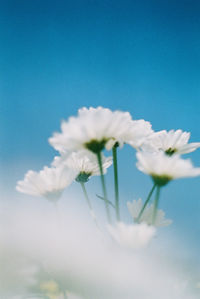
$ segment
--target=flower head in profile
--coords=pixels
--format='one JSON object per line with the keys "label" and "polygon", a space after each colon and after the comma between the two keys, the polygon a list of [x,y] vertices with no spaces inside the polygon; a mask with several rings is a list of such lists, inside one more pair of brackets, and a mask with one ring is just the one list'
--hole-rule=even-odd
{"label": "flower head in profile", "polygon": [[[79,174],[77,176],[75,181],[82,182],[87,182],[90,177],[92,176],[96,176],[100,175],[99,167],[98,162],[96,155],[89,151],[85,150],[82,150],[77,152],[73,152],[69,155],[62,155],[59,157],[55,157],[53,162],[52,165],[58,167],[62,166],[66,166]],[[112,163],[112,157],[106,157],[102,154],[101,153],[103,170],[104,174],[106,173],[108,167],[110,167]]]}
{"label": "flower head in profile", "polygon": [[26,173],[24,180],[18,181],[16,187],[17,191],[27,194],[35,196],[42,196],[50,200],[54,201],[59,199],[63,191],[66,187],[72,183],[77,174],[77,172],[68,168],[64,167],[59,167],[55,168],[55,167],[50,168],[45,166],[41,171],[37,172],[30,170]]}
{"label": "flower head in profile", "polygon": [[142,119],[138,120],[132,120],[131,123],[129,130],[128,129],[125,135],[124,133],[124,143],[128,143],[129,144],[133,147],[137,149],[141,147],[145,141],[153,132],[150,122],[149,122]]}
{"label": "flower head in profile", "polygon": [[146,141],[143,146],[143,150],[152,152],[155,151],[162,151],[166,153],[166,154],[170,156],[174,154],[184,154],[189,153],[194,151],[198,148],[200,147],[200,142],[196,143],[188,143],[190,137],[190,133],[188,132],[184,132],[181,130],[171,130],[167,132],[166,130],[161,130],[163,131],[156,132],[150,135],[148,139]]}
{"label": "flower head in profile", "polygon": [[[142,214],[139,222],[141,223],[145,223],[149,225],[153,225],[157,227],[167,226],[171,224],[172,222],[172,220],[168,219],[165,218],[165,214],[163,210],[159,209],[157,212],[157,214],[154,224],[153,221],[153,216],[154,208],[153,204],[149,204],[151,205],[147,206]],[[137,221],[139,215],[141,210],[142,210],[143,204],[142,199],[137,199],[139,200],[133,200],[133,202],[127,202],[127,206],[130,213],[134,220],[135,221]]]}
{"label": "flower head in profile", "polygon": [[108,225],[108,230],[113,239],[120,245],[123,247],[131,249],[139,249],[145,247],[149,242],[155,234],[156,230],[153,226],[150,226],[144,223],[138,224],[126,224],[122,222],[118,222],[115,226]]}
{"label": "flower head in profile", "polygon": [[194,168],[190,160],[189,159],[185,160],[181,159],[178,155],[169,156],[162,152],[155,153],[143,152],[139,152],[136,154],[138,161],[136,165],[138,169],[146,174],[150,175],[155,183],[160,186],[165,186],[170,180],[186,177],[194,177],[200,175],[200,168]]}
{"label": "flower head in profile", "polygon": [[50,144],[57,150],[62,153],[68,151],[75,151],[83,149],[87,149],[91,151],[96,154],[106,148],[111,149],[117,142],[120,146],[123,144],[122,140],[124,135],[130,127],[131,117],[129,113],[120,111],[114,111],[114,112],[109,109],[100,107],[94,108],[90,107],[89,109],[85,108],[79,109],[77,117],[70,117],[68,121],[63,121],[61,125],[61,133],[54,133],[53,137],[49,139]]}

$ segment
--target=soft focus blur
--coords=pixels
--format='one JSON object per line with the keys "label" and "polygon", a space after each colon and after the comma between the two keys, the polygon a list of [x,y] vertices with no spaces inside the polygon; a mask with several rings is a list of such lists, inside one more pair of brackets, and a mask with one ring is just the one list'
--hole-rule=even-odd
{"label": "soft focus blur", "polygon": [[[158,233],[157,237],[152,240],[148,247],[140,250],[125,249],[112,240],[106,232],[106,228],[100,231],[84,211],[80,212],[74,207],[58,205],[57,209],[48,202],[44,205],[38,204],[37,208],[28,209],[21,207],[1,218],[1,226],[2,230],[0,234],[1,252],[1,264],[0,271],[1,283],[0,290],[1,298],[16,298],[13,296],[22,296],[18,298],[28,298],[34,294],[35,298],[40,298],[38,294],[43,294],[52,298],[62,298],[62,290],[75,294],[81,298],[109,299],[114,298],[120,299],[125,298],[151,299],[156,298],[189,299],[198,298],[196,285],[198,278],[195,267],[177,259],[163,244]],[[180,251],[183,244],[175,244],[169,239],[172,247],[176,245]],[[76,199],[72,197],[72,201]]]}
{"label": "soft focus blur", "polygon": [[[47,141],[54,131],[60,131],[60,121],[76,114],[78,108],[85,106],[103,106],[115,110],[129,111],[135,119],[144,119],[151,122],[154,130],[180,129],[191,132],[191,142],[200,142],[199,117],[200,112],[199,65],[200,61],[199,18],[200,2],[195,0],[172,1],[144,0],[103,0],[47,1],[1,0],[0,5],[1,35],[0,66],[0,186],[1,190],[0,203],[0,287],[2,297],[21,299],[21,294],[38,292],[38,280],[51,280],[51,273],[68,287],[68,291],[78,296],[82,294],[87,298],[129,298],[134,295],[138,298],[163,298],[192,298],[195,287],[200,281],[199,264],[200,234],[200,178],[177,180],[164,187],[161,193],[160,207],[173,222],[171,226],[158,231],[159,236],[152,241],[148,250],[144,254],[125,252],[102,241],[93,224],[79,186],[73,183],[64,193],[59,203],[63,223],[58,224],[52,205],[41,198],[34,198],[18,193],[15,189],[17,181],[23,179],[25,173],[30,169],[37,171],[50,164],[56,153],[49,145]],[[119,170],[121,207],[124,222],[132,222],[125,203],[141,197],[144,201],[152,185],[151,180],[135,168],[136,159],[134,150],[127,145],[119,153]],[[101,193],[99,178],[93,178],[87,185],[96,213],[102,217],[102,203],[95,196]],[[111,167],[106,178],[109,192],[109,198],[113,200],[113,179]],[[200,166],[200,150],[184,156],[193,160],[195,166]]]}

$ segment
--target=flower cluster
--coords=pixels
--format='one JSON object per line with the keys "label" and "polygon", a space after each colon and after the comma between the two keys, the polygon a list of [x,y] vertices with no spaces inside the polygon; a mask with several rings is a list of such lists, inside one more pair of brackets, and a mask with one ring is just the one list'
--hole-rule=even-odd
{"label": "flower cluster", "polygon": [[50,144],[57,150],[62,153],[68,151],[76,151],[82,149],[87,149],[95,153],[97,153],[105,148],[109,151],[116,143],[122,147],[124,143],[130,143],[134,147],[141,145],[141,141],[151,133],[152,134],[151,125],[143,120],[133,121],[130,114],[127,112],[115,111],[113,112],[109,109],[99,107],[97,108],[85,108],[79,109],[77,117],[70,117],[68,121],[63,121],[61,125],[61,133],[55,133],[49,140]]}
{"label": "flower cluster", "polygon": [[[93,176],[99,175],[101,177],[102,189],[102,196],[97,197],[104,201],[108,221],[111,222],[111,206],[115,208],[117,221],[120,221],[120,209],[118,179],[117,148],[127,144],[136,149],[137,164],[137,168],[152,178],[154,185],[145,203],[142,205],[140,201],[133,203],[130,209],[130,202],[128,205],[134,220],[137,223],[144,222],[157,226],[157,217],[162,214],[164,218],[162,211],[157,212],[160,188],[164,186],[172,180],[184,177],[192,177],[200,175],[200,168],[195,168],[189,159],[186,160],[182,159],[181,154],[189,153],[200,147],[200,143],[188,143],[191,134],[181,130],[177,130],[154,132],[149,122],[142,119],[138,120],[133,120],[129,112],[115,111],[105,108],[100,107],[94,108],[88,108],[80,108],[76,117],[71,117],[66,121],[61,122],[61,133],[54,133],[49,142],[61,155],[54,158],[50,168],[46,167],[38,173],[34,171],[28,171],[23,181],[17,182],[17,190],[24,193],[37,196],[43,196],[50,200],[54,201],[59,199],[64,189],[74,181],[80,183],[91,212],[94,215],[91,202],[86,190],[85,183]],[[109,200],[106,187],[105,176],[107,168],[111,166],[113,160],[115,187],[115,203]],[[148,207],[148,203],[155,189],[157,190],[154,203],[154,206]],[[112,150],[113,158],[104,156],[103,149]]]}
{"label": "flower cluster", "polygon": [[[108,221],[111,225],[113,216],[110,209],[114,208],[117,222],[115,227],[109,226],[109,231],[119,243],[123,243],[119,239],[123,240],[126,235],[125,231],[127,231],[127,235],[131,240],[130,244],[136,240],[136,234],[146,230],[145,226],[141,229],[140,225],[144,224],[150,226],[156,227],[169,225],[172,221],[164,219],[164,212],[158,208],[160,189],[171,181],[175,179],[186,177],[192,177],[200,175],[200,168],[195,168],[189,159],[183,159],[180,155],[192,152],[200,147],[200,143],[188,143],[190,137],[190,133],[177,130],[154,132],[150,123],[142,119],[137,120],[133,120],[129,112],[115,111],[102,107],[92,108],[84,108],[78,109],[78,115],[70,118],[61,124],[61,132],[56,132],[49,138],[49,142],[60,155],[55,157],[50,167],[45,167],[40,172],[28,171],[23,181],[17,183],[17,190],[24,193],[36,196],[42,196],[52,201],[58,200],[61,196],[64,189],[74,181],[80,184],[92,216],[97,224],[97,220],[93,208],[92,204],[86,189],[86,184],[92,176],[100,176],[102,188],[102,195],[97,195],[98,199],[104,202]],[[129,226],[127,226],[121,222],[117,156],[118,147],[122,148],[125,144],[129,145],[136,150],[137,163],[136,165],[138,169],[152,178],[153,182],[153,186],[145,202],[140,199],[138,201],[128,202],[128,209],[133,219],[134,223]],[[106,185],[105,174],[113,162],[115,202],[109,199]],[[103,152],[105,150],[112,151],[112,156],[106,157]],[[155,198],[154,203],[149,205],[151,199],[155,190]],[[151,232],[148,236],[154,235]]]}
{"label": "flower cluster", "polygon": [[[54,158],[49,167],[46,166],[38,172],[30,170],[25,174],[24,180],[18,181],[16,189],[20,192],[34,196],[43,196],[51,202],[57,202],[61,197],[64,190],[74,182],[80,185],[91,215],[97,227],[101,233],[105,231],[98,219],[86,187],[87,182],[94,176],[99,176],[102,189],[102,195],[96,195],[96,200],[104,203],[108,223],[105,227],[112,240],[122,247],[138,250],[146,246],[155,234],[158,227],[167,226],[173,222],[165,217],[165,212],[158,208],[160,193],[160,189],[167,185],[171,180],[182,178],[200,176],[200,167],[195,168],[190,159],[182,159],[182,154],[191,153],[200,147],[200,143],[189,143],[190,133],[177,130],[154,132],[150,123],[142,119],[136,120],[132,118],[129,112],[115,111],[102,107],[92,108],[84,108],[78,109],[78,114],[61,123],[61,132],[56,132],[49,139],[49,143],[58,153]],[[124,223],[121,219],[120,207],[121,209],[118,175],[118,151],[125,145],[135,149],[137,161],[136,167],[152,179],[153,185],[145,201],[140,199],[127,202],[128,210],[132,219],[132,223]],[[51,280],[41,282],[40,289],[41,293],[49,298],[66,298],[67,291],[56,282]],[[114,187],[114,200],[110,199],[105,178],[108,169],[113,163]],[[107,156],[106,151],[111,151],[112,155]],[[150,202],[155,192],[154,202]],[[117,221],[113,220],[113,210]]]}

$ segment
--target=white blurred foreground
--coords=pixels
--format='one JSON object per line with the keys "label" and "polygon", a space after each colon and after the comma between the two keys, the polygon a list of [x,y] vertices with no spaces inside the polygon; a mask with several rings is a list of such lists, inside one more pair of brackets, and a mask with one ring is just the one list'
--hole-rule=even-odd
{"label": "white blurred foreground", "polygon": [[154,249],[153,243],[158,242],[156,238],[151,239],[151,244],[144,249],[127,249],[127,246],[122,246],[111,237],[106,227],[100,231],[92,221],[88,220],[88,215],[78,214],[76,210],[73,212],[59,205],[57,211],[53,206],[44,212],[44,206],[38,204],[37,208],[24,209],[14,213],[2,213],[0,220],[0,299],[23,299],[27,298],[37,299],[41,298],[50,299],[149,299],[195,299],[199,298],[190,272],[183,272],[178,265],[173,265],[171,258],[166,252],[160,256]]}

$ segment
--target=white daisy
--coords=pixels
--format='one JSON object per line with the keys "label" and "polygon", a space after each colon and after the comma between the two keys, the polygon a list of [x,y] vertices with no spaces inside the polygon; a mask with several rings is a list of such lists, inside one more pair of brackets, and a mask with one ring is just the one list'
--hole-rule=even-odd
{"label": "white daisy", "polygon": [[[165,214],[163,210],[159,209],[158,211],[157,209],[157,214],[154,224],[153,222],[153,218],[154,208],[153,204],[150,204],[150,205],[146,207],[140,218],[140,223],[144,222],[149,225],[153,225],[157,227],[167,226],[171,224],[172,222],[172,220],[168,219],[165,218]],[[135,222],[138,218],[139,214],[143,207],[143,204],[142,199],[137,199],[139,200],[133,200],[133,202],[127,202],[127,206],[130,213],[134,220]]]}
{"label": "white daisy", "polygon": [[141,120],[132,120],[129,130],[124,135],[123,139],[124,143],[128,143],[129,144],[133,147],[137,149],[142,146],[145,141],[153,132],[150,122],[146,121],[145,122],[142,118]]}
{"label": "white daisy", "polygon": [[68,168],[64,167],[53,168],[44,167],[40,172],[36,172],[31,170],[27,172],[23,181],[18,181],[16,187],[17,191],[27,194],[35,196],[42,196],[50,200],[55,200],[59,199],[64,189],[69,185],[70,185],[77,175],[77,172]]}
{"label": "white daisy", "polygon": [[169,156],[161,152],[156,153],[142,152],[137,152],[136,156],[137,156],[138,161],[136,165],[139,170],[151,176],[156,184],[162,186],[166,184],[171,180],[186,177],[194,177],[200,175],[200,168],[194,168],[190,160],[189,159],[185,160],[181,159],[178,155]]}
{"label": "white daisy", "polygon": [[123,247],[129,248],[132,249],[139,249],[145,247],[149,242],[155,234],[156,230],[154,226],[150,226],[144,223],[138,224],[126,224],[122,222],[118,222],[115,226],[108,225],[108,230],[112,237],[117,243]]}
{"label": "white daisy", "polygon": [[49,140],[50,144],[57,150],[62,153],[69,150],[74,151],[82,149],[87,149],[95,153],[99,152],[108,146],[109,150],[117,142],[122,145],[123,136],[127,131],[130,127],[131,117],[128,112],[114,111],[113,113],[110,109],[100,107],[96,108],[85,108],[79,109],[77,117],[70,117],[68,121],[63,121],[61,125],[61,133],[55,133]]}
{"label": "white daisy", "polygon": [[[96,176],[100,175],[100,172],[98,162],[96,155],[89,151],[85,150],[83,150],[76,152],[72,152],[71,155],[63,155],[59,157],[55,157],[53,162],[52,165],[58,167],[64,165],[77,172],[78,172],[78,175],[76,179],[78,181],[87,182],[90,176]],[[105,157],[102,153],[101,158],[102,156],[102,164],[104,175],[107,171],[107,169],[112,163],[112,157]]]}
{"label": "white daisy", "polygon": [[181,130],[171,130],[168,132],[165,130],[161,130],[163,131],[156,132],[151,135],[150,136],[146,141],[143,146],[143,150],[148,151],[164,151],[166,154],[171,155],[176,154],[174,153],[180,154],[184,154],[189,153],[194,151],[198,148],[200,147],[200,143],[188,143],[190,137],[190,133],[188,132],[184,132]]}

